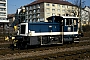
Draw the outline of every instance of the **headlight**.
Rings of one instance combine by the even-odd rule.
[[[14,37],[12,37],[12,40],[16,38]]]

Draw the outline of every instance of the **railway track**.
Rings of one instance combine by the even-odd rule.
[[[0,43],[0,50],[3,49],[11,49],[9,47],[11,43],[12,45],[12,42],[6,42],[4,43]],[[80,43],[90,42],[90,40],[81,40]],[[74,43],[73,42],[73,44],[74,44]],[[68,44],[67,45],[68,47]]]
[[[90,58],[90,49],[86,50],[85,50],[71,51],[60,52],[58,53],[52,54],[40,56],[35,56],[35,59],[34,57],[30,57],[26,59],[31,60],[89,60]],[[21,60],[25,60],[25,58],[23,59]]]
[[[50,54],[55,54],[61,52],[59,53],[64,52],[66,52],[68,49],[68,51],[72,51],[77,50],[79,48],[81,50],[85,49],[89,49],[90,47],[89,43],[90,45],[90,43],[85,42],[88,44],[84,45],[86,44],[83,45],[82,43],[84,42],[77,44],[76,45],[72,44],[66,45],[68,44],[61,46],[57,46],[51,47],[53,46],[49,47],[44,47],[32,49],[26,50],[21,50],[20,52],[15,50],[16,51],[12,51],[9,49],[10,50],[6,49],[4,49],[9,51],[5,53],[4,52],[1,56],[0,54],[0,58],[4,58],[1,60],[6,59],[15,59],[24,58],[28,57],[37,56],[48,55],[48,52]],[[45,51],[45,55],[44,53]],[[73,49],[74,49],[75,50],[73,50]],[[26,51],[27,51],[27,52],[26,53]],[[47,52],[47,53],[46,54],[46,52]],[[54,53],[52,53],[52,52],[53,52]],[[40,54],[40,53],[41,53],[42,54]],[[35,54],[36,54],[36,55],[35,56]],[[6,58],[5,59],[5,57],[6,57]],[[39,55],[38,55],[38,54],[39,54]]]
[[[11,42],[8,42],[4,43],[0,43],[0,45],[11,44],[13,44]]]
[[[80,40],[80,43],[78,44],[72,43],[74,44],[65,44],[62,46],[59,45],[46,47],[45,45],[45,47],[35,48],[30,49],[26,50],[19,50],[15,49],[13,52],[10,48],[6,47],[4,48],[5,47],[0,47],[0,59],[3,60],[7,60],[8,59],[13,60],[11,59],[15,60],[14,59],[18,60],[21,59],[22,60],[22,58],[25,59],[26,59],[26,58],[30,60],[31,59],[35,60],[34,59],[40,60],[44,59],[42,60],[49,60],[56,59],[60,59],[58,60],[63,59],[64,60],[63,57],[66,56],[65,58],[68,59],[67,57],[71,58],[68,56],[72,56],[73,60],[75,55],[76,56],[79,54],[80,55],[85,54],[82,56],[86,56],[86,60],[87,59],[87,55],[88,53],[88,58],[89,58],[90,54],[89,56],[88,52],[89,54],[90,52],[89,53],[90,49],[90,40]],[[8,43],[4,44],[6,43],[2,43],[1,46],[4,45],[8,46],[6,45],[8,45]],[[81,51],[83,53],[80,54],[79,52]],[[77,53],[75,52],[80,51]],[[76,49],[80,48],[79,49],[79,50]],[[67,53],[67,54],[64,53],[68,52]],[[74,53],[76,54],[71,54]],[[85,53],[86,51],[87,53]],[[69,51],[66,51],[67,50]],[[70,53],[71,52],[73,53]],[[68,55],[69,54],[71,55]],[[36,57],[38,58],[35,58]]]
[[[20,59],[20,58],[27,58],[27,57],[37,57],[40,56],[41,58],[39,58],[41,60],[43,57],[42,56],[46,56],[47,57],[47,55],[49,56],[50,55],[51,57],[54,57],[56,53],[56,54],[59,53],[61,56],[58,57],[61,57],[61,58],[65,56],[66,57],[66,56],[78,55],[78,54],[83,54],[83,53],[90,53],[90,45],[86,45],[86,46],[70,47],[70,48],[57,48],[57,49],[42,50],[42,51],[30,51],[30,52],[14,53],[14,54],[8,54],[4,56],[0,56],[1,60],[5,60],[5,59],[8,60],[8,59]],[[60,53],[64,53],[64,54],[60,54]],[[48,57],[49,59],[50,57]],[[34,58],[35,60],[36,58]],[[65,55],[63,56],[63,55]],[[78,51],[79,51],[79,52]],[[38,58],[37,58],[38,59]]]
[[[53,54],[51,56],[51,54],[47,56],[40,56],[35,59],[36,58],[32,58],[32,60],[43,60],[41,59],[46,60],[81,60],[85,58],[89,59],[90,58],[90,54],[87,53],[90,53],[90,50],[86,51],[88,50],[81,51],[83,50],[78,50],[80,51],[75,51],[71,52],[73,51],[67,52],[65,52]],[[31,59],[30,57],[29,59]],[[88,54],[88,55],[87,56],[87,54]]]

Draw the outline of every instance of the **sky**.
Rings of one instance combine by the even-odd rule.
[[[12,14],[16,12],[16,10],[22,6],[29,4],[35,0],[7,0],[7,6],[8,14]]]
[[[8,2],[7,6],[8,4],[8,9],[7,7],[8,11],[8,14],[12,14],[16,12],[16,10],[22,6],[26,5],[34,1],[35,0],[7,0]],[[90,6],[90,0],[83,0],[81,1],[85,1],[85,5],[88,6]],[[71,0],[66,0],[73,3],[75,1]]]

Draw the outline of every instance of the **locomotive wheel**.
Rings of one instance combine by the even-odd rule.
[[[14,44],[11,44],[10,47],[13,51],[14,49]]]

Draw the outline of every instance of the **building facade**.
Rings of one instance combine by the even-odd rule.
[[[74,5],[67,1],[57,0],[37,0],[25,6],[26,10],[26,15],[25,13],[27,22],[40,22],[44,21],[47,22],[47,18],[54,15],[55,17],[55,15],[58,16],[78,16],[78,10],[77,6]]]
[[[9,22],[9,20],[7,20],[7,0],[0,0],[0,23],[3,22]]]
[[[88,25],[89,25],[89,18],[90,20],[89,15],[89,11],[87,11],[83,9],[80,11],[82,12],[81,15],[81,21],[83,26]]]
[[[8,14],[7,17],[8,21],[9,19],[9,24],[8,24],[10,27],[15,20],[15,14]]]
[[[89,26],[90,24],[90,6],[85,6],[84,9],[85,10],[89,12],[88,17],[89,15]]]
[[[24,6],[20,6],[22,7],[18,8],[15,14],[15,18],[14,25],[16,25],[22,22],[23,22],[27,21],[25,19],[25,14],[26,16],[25,11],[25,7]]]

